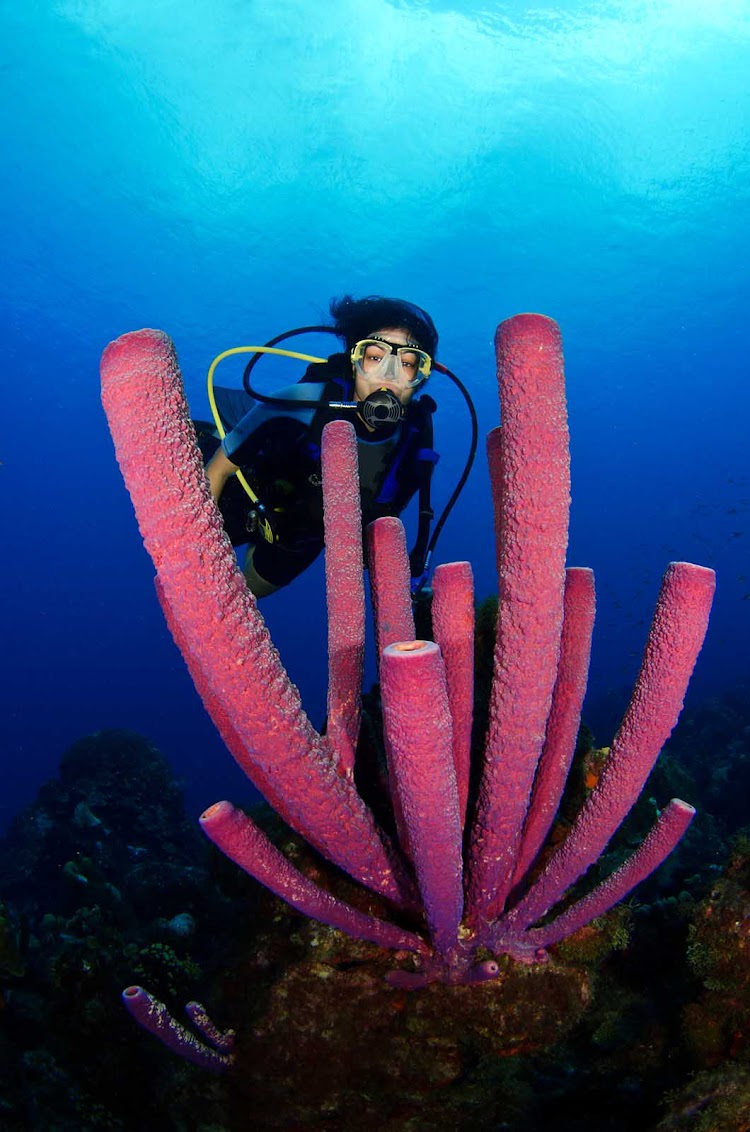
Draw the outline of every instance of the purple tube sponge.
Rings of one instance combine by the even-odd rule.
[[[226,1071],[233,1062],[232,1050],[234,1043],[234,1031],[220,1032],[210,1020],[204,1008],[198,1003],[189,1003],[186,1009],[189,1016],[209,1044],[201,1040],[172,1016],[165,1005],[140,986],[130,986],[123,991],[122,996],[124,1004],[130,1013],[141,1026],[160,1040],[168,1049],[202,1068],[218,1073]]]
[[[602,853],[633,805],[675,723],[707,626],[714,588],[714,572],[688,563],[671,563],[665,575],[632,699],[600,779],[563,843],[533,872],[557,810],[574,752],[587,676],[594,611],[594,576],[586,569],[565,567],[569,498],[569,454],[561,339],[556,323],[542,316],[524,313],[501,324],[495,337],[503,424],[487,438],[494,509],[499,602],[487,733],[477,802],[469,803],[473,689],[473,590],[469,563],[443,565],[435,572],[434,643],[415,640],[405,536],[399,519],[379,518],[366,533],[395,841],[387,836],[356,789],[354,762],[359,726],[365,627],[356,440],[350,423],[334,422],[323,433],[329,684],[327,735],[315,732],[275,651],[255,600],[247,590],[204,479],[171,342],[155,330],[126,335],[106,349],[102,362],[103,397],[122,470],[156,569],[159,600],[200,693],[235,758],[282,817],[323,856],[391,903],[393,918],[379,919],[353,908],[295,869],[247,816],[223,801],[202,815],[202,829],[227,855],[300,912],[387,949],[411,952],[411,969],[390,972],[390,985],[411,990],[434,982],[479,984],[497,976],[502,953],[528,963],[545,961],[546,950],[610,908],[662,862],[687,828],[694,810],[681,800],[670,801],[635,854],[595,889],[555,918],[554,907]],[[202,1041],[174,1021],[163,1006],[139,988],[127,988],[124,1000],[139,1021],[179,1053],[214,1068],[230,1055],[214,1042],[210,1025],[201,1020]]]

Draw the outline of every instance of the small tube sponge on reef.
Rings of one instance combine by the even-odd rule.
[[[156,566],[158,598],[200,694],[234,758],[283,819],[325,857],[390,904],[393,918],[379,920],[346,904],[297,871],[245,814],[222,801],[202,815],[202,828],[228,856],[299,910],[353,935],[413,955],[408,969],[391,972],[390,982],[401,987],[480,982],[495,976],[502,953],[528,963],[545,961],[546,949],[612,907],[666,858],[695,812],[681,800],[670,801],[641,847],[607,880],[555,918],[547,916],[575,881],[597,860],[636,800],[676,720],[706,629],[714,588],[714,572],[685,562],[672,563],[665,573],[632,699],[602,774],[567,837],[548,857],[540,874],[528,880],[557,811],[575,747],[587,677],[594,610],[592,571],[565,567],[569,505],[569,450],[561,340],[558,326],[545,316],[524,313],[499,325],[496,342],[502,423],[487,439],[494,508],[499,597],[489,718],[476,803],[470,803],[474,614],[472,577],[469,563],[444,564],[434,571],[433,642],[415,640],[404,530],[397,518],[378,519],[367,532],[394,838],[387,835],[357,790],[353,768],[360,718],[366,626],[355,434],[349,422],[335,421],[324,429],[323,450],[329,673],[327,734],[319,734],[307,718],[241,573],[206,482],[172,344],[160,331],[144,330],[125,335],[108,346],[102,358],[103,399],[118,457],[147,548]]]

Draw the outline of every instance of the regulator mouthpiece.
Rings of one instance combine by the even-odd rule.
[[[404,415],[403,407],[397,397],[390,390],[382,389],[374,392],[361,402],[358,407],[361,416],[365,423],[375,428],[398,424]]]

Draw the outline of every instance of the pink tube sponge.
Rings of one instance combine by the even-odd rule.
[[[514,883],[518,883],[531,866],[546,838],[555,817],[575,751],[587,681],[595,610],[593,571],[583,568],[571,568],[566,571],[563,624],[560,658],[543,748],[535,778],[533,791],[523,830],[523,836],[515,866]]]
[[[326,736],[339,764],[340,772],[352,777],[359,730],[365,644],[365,609],[361,509],[359,493],[357,442],[353,425],[347,421],[333,421],[327,431],[327,441],[322,453],[325,547],[326,590],[328,597],[328,636],[329,676]]]
[[[473,717],[474,651],[474,591],[471,567],[468,561],[438,565],[434,572],[432,612],[433,631],[444,660],[452,724],[453,756],[457,785],[462,829],[466,819],[470,780],[471,737]]]
[[[417,935],[359,911],[324,890],[296,869],[270,841],[248,815],[224,801],[213,805],[200,816],[201,828],[219,848],[243,870],[253,876],[292,906],[307,915],[358,938],[369,940],[387,948],[427,952],[428,948]]]
[[[353,487],[357,445],[350,424],[327,425],[322,439],[329,622],[329,735],[319,736],[306,717],[237,565],[206,483],[169,338],[153,330],[126,335],[108,348],[102,360],[103,397],[117,451],[146,545],[157,568],[157,589],[165,614],[203,700],[238,762],[286,821],[331,861],[415,917],[408,925],[367,915],[333,896],[296,870],[245,815],[223,801],[202,815],[203,829],[227,855],[297,909],[349,934],[394,949],[412,951],[413,969],[392,972],[391,985],[412,989],[436,981],[475,984],[497,976],[500,953],[526,961],[542,960],[546,949],[611,907],[663,860],[687,827],[694,810],[679,799],[668,804],[640,848],[613,875],[551,922],[537,925],[605,848],[633,804],[676,720],[707,625],[714,587],[712,570],[673,562],[665,575],[633,697],[603,773],[566,839],[549,857],[539,876],[529,877],[555,815],[575,746],[586,680],[594,609],[593,577],[587,569],[565,569],[569,492],[569,464],[561,344],[557,325],[540,315],[521,315],[500,325],[496,341],[503,424],[488,441],[499,577],[499,603],[489,715],[478,800],[471,800],[473,601],[471,570],[466,562],[439,567],[435,577],[434,628],[437,643],[415,641],[404,528],[393,516],[371,523],[367,539],[383,706],[383,727],[388,769],[383,825],[397,831],[393,845],[359,794],[355,760],[359,721],[364,623],[359,498]],[[160,1014],[162,1037],[190,1054],[188,1041]],[[133,992],[131,1007],[145,1002]]]
[[[471,916],[481,921],[502,909],[513,881],[515,864],[536,769],[542,749],[559,660],[570,493],[568,435],[561,337],[557,323],[540,315],[518,315],[497,327],[496,342],[502,426],[487,438],[492,472],[498,569],[499,601],[490,718],[476,819],[473,827],[469,884]]]
[[[598,783],[588,798],[571,831],[529,892],[509,914],[507,919],[516,927],[526,927],[544,915],[601,853],[634,804],[662,748],[675,725],[682,707],[685,692],[705,635],[715,587],[714,571],[688,563],[672,563],[665,573],[634,693]]]
[[[387,646],[381,655],[381,682],[388,763],[408,837],[431,939],[438,954],[447,959],[456,947],[463,906],[460,809],[453,755],[452,726],[444,667],[438,646],[432,642],[415,641]]]
[[[389,853],[371,815],[351,783],[337,773],[326,746],[303,711],[297,691],[282,666],[256,602],[246,585],[208,488],[171,340],[160,331],[144,330],[122,336],[106,349],[101,361],[102,397],[121,469],[132,499],[146,548],[152,557],[174,632],[194,680],[229,749],[246,774],[286,821],[325,855],[363,883],[401,903],[411,887],[395,856]]]

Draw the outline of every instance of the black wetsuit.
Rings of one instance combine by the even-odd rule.
[[[432,416],[436,403],[426,394],[411,401],[401,422],[370,432],[356,412],[329,408],[327,401],[351,401],[354,391],[349,355],[335,354],[324,363],[311,364],[298,385],[290,388],[294,395],[319,401],[320,408],[258,406],[233,425],[222,445],[231,462],[238,464],[271,518],[278,540],[271,543],[249,529],[248,518],[254,507],[236,478],[227,483],[219,503],[232,545],[253,544],[253,569],[270,584],[280,587],[289,583],[312,563],[323,547],[323,512],[320,450],[323,427],[332,419],[351,420],[357,434],[363,528],[379,516],[400,515],[425,480],[427,484],[438,457],[432,446]],[[219,444],[199,431],[201,446],[207,459]],[[420,573],[419,554],[412,554],[413,573]]]

